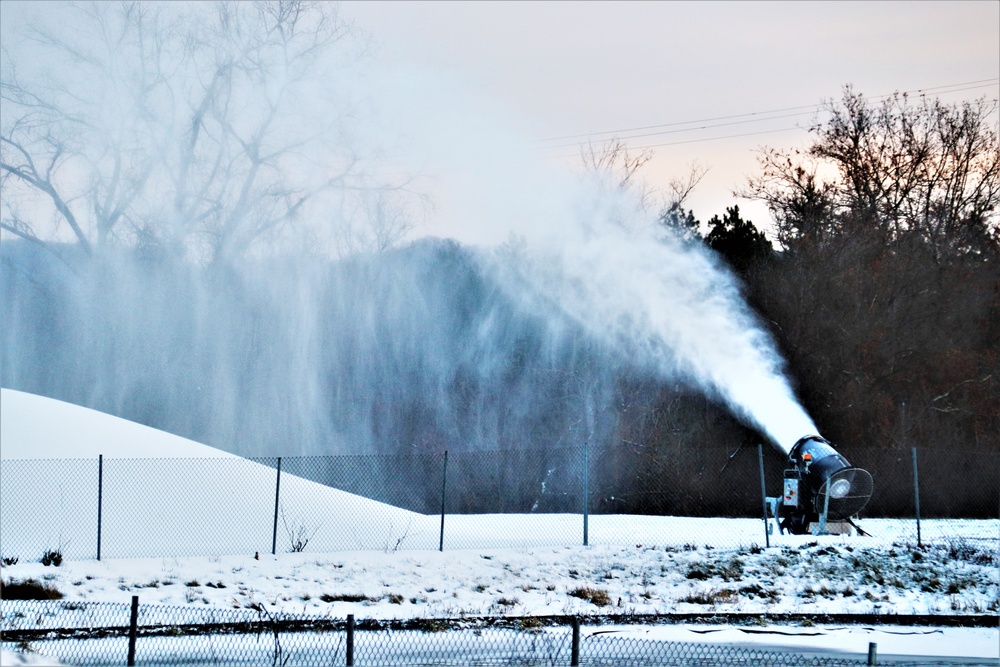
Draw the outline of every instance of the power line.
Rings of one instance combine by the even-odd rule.
[[[670,142],[632,146],[631,148],[639,150],[713,141],[792,131],[803,129],[800,125],[752,132],[706,137]],[[761,120],[773,120],[781,118],[794,117],[803,114],[789,114],[782,116],[772,116],[767,118],[750,120],[732,123],[727,123],[647,134],[628,137],[614,137],[598,140],[598,143],[606,143],[615,139],[625,139],[683,132],[691,132],[718,127],[754,122]],[[902,94],[923,93],[930,90],[938,90],[966,84],[953,84],[949,86],[941,86],[933,88],[918,89],[914,91],[906,91]],[[576,142],[551,146],[541,146],[537,148],[565,148],[577,146],[583,147],[586,142]],[[948,93],[987,87],[983,85],[975,85],[962,88],[954,88],[953,90],[943,91]],[[568,155],[546,156],[546,159],[569,159],[579,156],[575,155]],[[872,99],[884,99],[896,93],[869,98]],[[988,100],[996,104],[1000,102],[997,98]],[[1000,81],[999,78],[986,81]],[[822,105],[818,105],[810,108],[818,108]],[[730,117],[741,117],[738,115]],[[742,114],[746,116],[751,114]]]
[[[638,132],[689,125],[693,125],[744,118],[749,120],[721,124],[728,125],[760,121],[802,115],[808,111],[817,111],[823,106],[819,104],[781,108],[772,110],[706,118],[615,130],[563,136],[535,140],[531,143],[543,143],[576,139],[591,139],[604,135],[615,135],[631,132]],[[875,100],[888,98],[896,94],[923,94],[933,91],[944,93],[951,93],[988,87],[1000,82],[1000,77],[980,80],[915,89],[898,93],[891,93],[869,97]],[[706,129],[700,127],[651,133],[643,136]],[[569,144],[562,144],[555,146],[544,146],[544,148],[559,148],[579,144],[583,142],[576,142]],[[781,116],[771,116],[767,118],[754,118],[758,116],[767,116],[771,114],[782,114],[793,111],[800,112]]]
[[[736,134],[716,136],[647,145],[632,147],[638,149],[656,148],[711,141],[737,138],[791,131],[796,130],[802,130],[801,126],[791,126],[775,129]],[[566,159],[580,157],[577,155],[562,155],[558,156],[546,156],[546,159]],[[573,145],[583,145],[581,144],[570,144]]]
[[[803,116],[806,112],[796,113],[788,114],[721,123],[656,132],[622,136],[613,136],[614,139],[624,140],[688,132],[753,123]],[[580,141],[571,143],[559,144],[544,147],[550,149],[570,147],[580,145]],[[600,141],[609,141],[610,139]]]
[[[804,110],[817,110],[822,107],[822,103],[816,104],[740,114],[669,123],[649,126],[558,137],[546,139],[534,140],[539,143],[580,138],[590,138],[601,135],[650,130],[665,127],[672,127],[740,118]],[[927,92],[936,90],[946,93],[950,93],[986,87],[990,87],[1000,81],[1000,78],[995,78],[910,90],[898,94],[923,94]],[[869,99],[883,99],[898,93],[889,93],[877,96],[873,96]],[[743,122],[756,122],[756,118]],[[943,90],[947,88],[957,88],[953,90]]]
[[[698,143],[707,141],[736,138],[789,131],[803,129],[799,126],[791,126],[782,128],[745,133],[719,136],[697,139],[686,140],[642,146],[637,148],[654,148],[692,143]]]
[[[732,115],[669,123],[642,127],[575,135],[571,135],[546,139],[532,140],[538,143],[584,138],[591,138],[596,136],[609,134],[614,135],[621,133],[643,131],[666,127],[674,127],[682,125],[691,125],[754,116],[800,110],[814,110],[820,105],[808,105],[810,106],[790,107],[781,109]]]
[[[653,144],[649,144],[630,147],[637,150],[674,146],[679,145],[745,137],[770,134],[804,129],[800,126],[787,126],[789,127],[735,134],[706,137],[678,141]],[[557,156],[546,156],[546,159],[568,159],[578,157],[578,155],[561,155]],[[560,147],[583,146],[583,143],[561,145]],[[995,103],[1000,103],[1000,99],[994,98],[988,101]],[[603,143],[611,140],[602,140]],[[692,128],[696,130],[700,128]]]

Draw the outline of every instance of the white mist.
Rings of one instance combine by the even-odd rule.
[[[817,432],[814,424],[797,400],[784,371],[784,364],[771,337],[760,325],[742,297],[737,280],[712,251],[699,244],[683,243],[657,224],[655,217],[642,209],[633,193],[600,182],[598,178],[584,178],[579,184],[576,211],[560,225],[538,225],[519,248],[520,261],[511,263],[508,254],[499,265],[513,291],[534,302],[532,307],[568,315],[611,352],[665,380],[683,380],[730,407],[736,416],[768,435],[775,445],[787,453],[800,437]]]

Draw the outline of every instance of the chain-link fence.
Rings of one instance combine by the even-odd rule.
[[[769,448],[747,447],[653,454],[626,446],[602,449],[581,447],[408,455],[184,459],[0,460],[0,549],[3,557],[35,560],[49,550],[74,559],[185,556],[345,550],[453,549],[637,543],[737,547],[781,539],[766,533],[762,493],[780,496],[785,458]],[[946,539],[1000,540],[1000,488],[996,457],[978,457],[941,449],[853,451],[851,461],[872,471],[876,490],[860,521],[870,534],[889,542]]]
[[[1,647],[11,651],[49,656],[74,665],[352,665],[778,665],[847,666],[876,664],[871,646],[844,646],[834,655],[822,649],[786,648],[670,641],[611,632],[600,626],[581,626],[580,619],[562,618],[544,626],[533,619],[509,619],[502,625],[495,619],[452,621],[439,619],[390,624],[384,621],[354,621],[354,618],[313,617],[248,609],[210,609],[140,605],[135,597],[132,603],[105,603],[4,601],[0,607]],[[917,664],[893,661],[895,665]]]

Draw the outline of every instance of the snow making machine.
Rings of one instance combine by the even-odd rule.
[[[861,532],[852,519],[867,505],[873,491],[873,480],[870,472],[853,466],[835,450],[829,441],[817,435],[809,435],[799,439],[790,450],[787,468],[783,473],[783,496],[766,498],[767,511],[775,520],[781,533],[800,534],[850,534],[852,528]]]

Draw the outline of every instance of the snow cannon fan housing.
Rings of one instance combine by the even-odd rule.
[[[826,521],[846,521],[863,509],[869,501],[873,491],[873,478],[867,471],[853,466],[822,437],[813,435],[800,438],[791,449],[787,468],[784,474],[784,493],[780,501],[779,526],[792,533],[803,534],[810,532],[809,524],[821,519],[820,525],[825,527]]]

